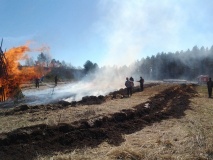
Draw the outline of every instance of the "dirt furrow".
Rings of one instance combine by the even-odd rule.
[[[133,109],[124,110],[95,120],[91,122],[89,119],[86,119],[69,124],[64,124],[62,123],[55,126],[49,126],[44,124],[21,128],[8,133],[0,134],[0,157],[5,157],[5,159],[17,158],[22,159],[32,159],[40,155],[50,155],[57,151],[66,152],[64,151],[86,147],[95,147],[99,144],[105,141],[113,145],[120,145],[124,141],[123,136],[125,134],[130,134],[139,131],[148,125],[170,118],[180,118],[184,115],[184,111],[190,108],[190,98],[196,94],[193,85],[177,85],[165,90],[152,97],[146,102],[133,107]]]

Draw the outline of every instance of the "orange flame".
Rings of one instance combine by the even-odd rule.
[[[21,47],[16,47],[11,49],[6,52],[5,51],[6,62],[6,66],[8,75],[7,79],[3,78],[5,79],[1,80],[2,86],[6,86],[6,93],[7,97],[12,97],[15,89],[20,86],[20,84],[24,83],[28,81],[32,80],[37,77],[41,77],[42,72],[38,72],[38,69],[35,67],[22,67],[19,65],[19,61],[21,60],[25,60],[27,57],[26,52],[29,52],[30,50],[28,46],[19,46]]]

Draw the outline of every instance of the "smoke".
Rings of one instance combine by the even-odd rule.
[[[212,10],[210,8],[211,2],[208,1],[202,2],[196,0],[182,1],[184,0],[175,1],[165,0],[161,1],[155,0],[150,1],[146,0],[124,0],[120,1],[114,0],[109,1],[103,0],[99,4],[100,11],[102,18],[97,23],[97,28],[98,32],[102,37],[107,47],[105,52],[105,56],[102,61],[102,64],[108,65],[128,65],[137,60],[149,56],[162,52],[175,52],[181,50],[186,50],[196,45],[201,46],[212,46],[212,32],[209,32],[209,28],[212,28],[212,23],[210,22]]]
[[[102,67],[93,74],[86,76],[83,80],[79,82],[56,87],[50,86],[43,90],[34,90],[24,91],[25,97],[30,97],[37,96],[37,102],[47,102],[62,99],[66,99],[70,101],[79,100],[83,97],[92,95],[96,96],[100,95],[104,95],[110,92],[124,87],[125,78],[132,76],[136,79],[144,75],[138,75],[133,73],[137,66],[131,66],[132,63],[139,59],[148,55],[153,55],[160,51],[169,52],[174,52],[181,49],[186,49],[198,43],[211,42],[213,41],[208,37],[213,37],[209,34],[206,39],[205,35],[200,31],[200,27],[193,27],[201,25],[200,20],[206,17],[197,11],[206,7],[200,7],[200,6],[198,1],[174,1],[166,0],[162,1],[156,0],[149,1],[145,0],[124,0],[120,1],[116,0],[101,0],[98,5],[100,17],[94,26],[94,28],[101,38],[105,47],[102,52],[106,54],[98,64]],[[211,26],[202,26],[203,30]],[[208,10],[212,9],[208,6]],[[211,6],[207,3],[205,4]]]
[[[185,21],[185,17],[181,11],[179,6],[174,3],[170,3],[169,1],[165,1],[161,2],[157,1],[148,2],[148,1],[131,0],[125,1],[101,1],[99,5],[101,9],[103,15],[103,19],[98,22],[99,32],[102,36],[104,40],[107,47],[107,50],[101,64],[110,65],[129,65],[138,59],[154,53],[149,52],[157,49],[157,48],[165,50],[172,50],[176,49],[180,39],[178,37],[180,29]]]
[[[128,77],[132,76],[131,74],[134,67],[120,66],[115,66],[115,65],[112,67],[110,66],[99,68],[96,71],[86,75],[81,81],[75,83],[65,84],[61,84],[57,86],[52,85],[47,83],[43,83],[39,89],[31,89],[23,90],[23,94],[25,95],[25,103],[30,105],[34,105],[52,103],[57,102],[61,100],[65,100],[70,102],[73,101],[78,101],[82,99],[82,97],[89,96],[94,96],[105,95],[109,93],[110,92],[117,90],[121,88],[124,88],[125,78]],[[20,53],[25,53],[21,49]],[[18,69],[17,66],[14,68]]]
[[[118,90],[122,88],[125,88],[125,84],[124,86],[126,76],[130,77],[131,75],[130,76],[131,69],[128,69],[128,67],[119,67],[113,66],[115,67],[104,67],[99,69],[95,72],[87,75],[85,78],[78,82],[66,84],[60,84],[55,87],[52,83],[52,85],[44,83],[42,85],[46,87],[43,89],[45,87],[40,87],[39,89],[32,89],[24,90],[23,93],[25,96],[26,102],[24,103],[32,105],[41,104],[45,104],[55,102],[57,102],[61,100],[65,100],[69,102],[74,101],[78,101],[82,99],[82,97],[89,96],[94,96],[105,95],[116,90]]]
[[[133,75],[133,71],[135,71],[135,66],[130,65],[137,60],[138,56],[141,52],[146,42],[146,37],[143,37],[139,34],[146,32],[146,24],[147,16],[141,9],[142,4],[138,1],[130,1],[132,2],[124,1],[125,2],[114,1],[109,5],[107,1],[100,1],[100,7],[102,11],[106,13],[103,17],[103,21],[97,22],[97,29],[99,33],[103,38],[104,41],[107,48],[105,55],[99,63],[102,67],[94,73],[88,75],[83,79],[79,82],[55,87],[53,92],[53,88],[43,90],[33,91],[29,91],[23,92],[29,97],[38,96],[39,101],[34,102],[37,103],[46,103],[52,101],[59,100],[63,99],[69,101],[76,101],[81,100],[82,97],[87,96],[92,96],[105,95],[111,92],[125,87],[124,83],[126,78],[132,76],[136,79],[142,75]],[[44,95],[49,95],[45,100]]]
[[[141,50],[143,46],[142,39],[137,34],[137,33],[142,31],[140,28],[141,24],[140,23],[142,22],[137,21],[141,18],[135,18],[135,14],[137,11],[136,12],[132,12],[136,6],[134,3],[129,3],[125,0],[124,3],[113,1],[109,5],[105,0],[104,2],[106,3],[101,2],[100,6],[106,14],[104,16],[103,21],[99,21],[100,32],[105,42],[107,49],[102,61],[101,64],[110,65],[119,65],[117,66],[125,65],[129,65],[134,61],[136,60],[136,56]]]

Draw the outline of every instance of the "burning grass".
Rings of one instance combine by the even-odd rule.
[[[18,99],[22,98],[21,95],[22,94],[21,91],[20,85],[26,82],[32,81],[32,80],[36,78],[41,77],[41,75],[45,74],[45,72],[41,72],[39,67],[38,66],[24,67],[20,66],[19,62],[21,61],[19,60],[24,60],[28,57],[26,53],[31,51],[29,47],[27,45],[23,46],[15,47],[11,49],[10,49],[4,53],[0,53],[5,56],[1,56],[0,58],[4,57],[4,59],[0,62],[5,64],[3,65],[5,66],[1,72],[0,79],[0,87],[4,88],[4,94],[7,100],[9,98]]]
[[[159,85],[148,88],[143,92],[134,93],[131,98],[117,99],[111,100],[99,105],[90,105],[64,108],[57,110],[43,110],[33,113],[25,112],[18,114],[0,116],[0,120],[11,124],[15,122],[14,126],[0,134],[0,155],[5,157],[5,159],[10,158],[14,155],[20,159],[37,159],[42,160],[51,158],[55,160],[68,159],[141,159],[206,159],[212,159],[213,137],[212,123],[213,121],[212,115],[213,111],[212,106],[212,99],[207,98],[206,88],[201,86],[185,85]],[[28,127],[15,126],[19,118],[26,116],[22,119]],[[39,117],[48,119],[49,123],[43,119],[39,121]],[[28,120],[34,116],[34,122]],[[53,123],[49,122],[54,119]],[[12,118],[13,122],[9,122]]]

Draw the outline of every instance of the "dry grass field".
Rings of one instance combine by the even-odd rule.
[[[147,86],[143,92],[136,92],[129,98],[114,98],[106,97],[106,101],[100,104],[69,106],[55,104],[43,105],[30,107],[24,110],[14,109],[0,109],[0,159],[4,160],[17,159],[52,160],[209,160],[213,159],[213,99],[208,98],[206,86],[169,84],[158,84],[160,85]]]

